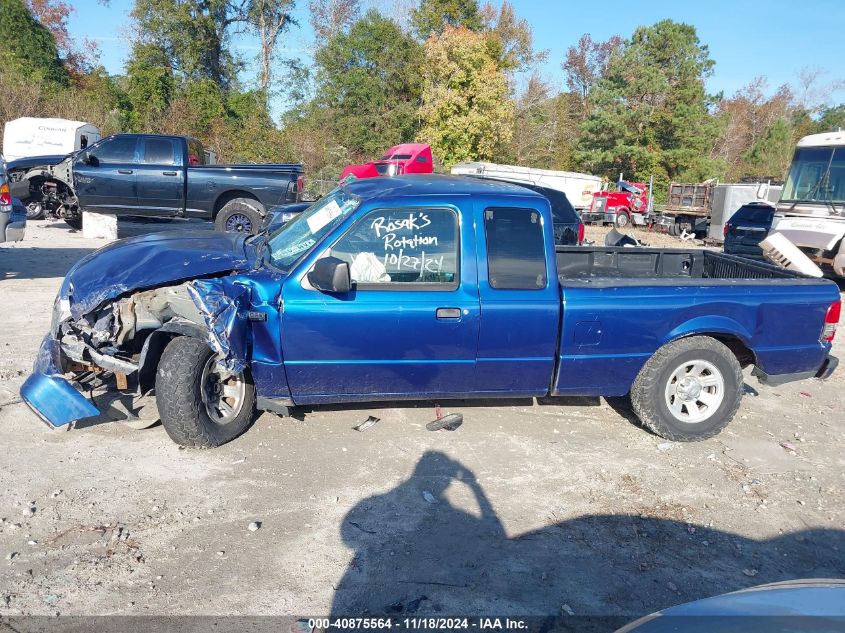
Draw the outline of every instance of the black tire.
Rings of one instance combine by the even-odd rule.
[[[616,216],[615,226],[619,228],[624,228],[630,224],[630,219],[628,215],[625,211],[619,211]]]
[[[78,230],[82,230],[83,224],[83,220],[81,212],[78,216],[71,218],[64,218],[64,221],[73,229]]]
[[[215,218],[215,229],[224,232],[242,232],[254,234],[260,231],[263,227],[265,208],[259,201],[247,198],[235,198],[225,203]]]
[[[733,353],[721,342],[706,336],[694,336],[674,341],[663,346],[649,359],[638,375],[631,390],[631,399],[633,410],[645,427],[661,437],[675,441],[697,441],[709,438],[719,433],[733,418],[740,404],[743,380],[740,365]],[[681,384],[672,381],[687,360],[692,367],[694,361],[702,361],[715,367],[723,382],[721,399],[704,420],[696,422],[679,419],[670,409],[670,399],[681,406],[680,416],[684,418],[683,407],[687,411],[686,415],[691,416],[690,409],[686,399],[668,395],[672,385]],[[700,415],[696,394],[692,401],[698,415]],[[718,394],[719,387],[707,387]],[[705,413],[711,407],[705,406]],[[703,378],[709,378],[712,373]]]
[[[201,384],[204,368],[212,360],[213,352],[204,341],[188,336],[178,336],[169,343],[163,352],[156,374],[156,401],[162,423],[170,438],[179,445],[188,447],[209,448],[220,446],[236,438],[248,428],[253,420],[255,411],[255,390],[248,376],[244,376],[245,389],[242,403],[234,418],[226,423],[215,422],[210,416],[201,390],[206,387]]]
[[[45,218],[45,210],[43,204],[32,200],[27,200],[25,203],[27,220],[40,220]]]

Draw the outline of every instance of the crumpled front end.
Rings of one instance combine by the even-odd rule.
[[[32,374],[23,385],[22,396],[32,409],[52,428],[62,427],[83,418],[97,416],[100,412],[92,402],[95,388],[98,401],[101,393],[117,391],[134,402],[148,397],[154,389],[155,371],[160,354],[174,336],[187,335],[203,339],[218,355],[219,363],[232,372],[241,372],[247,367],[250,336],[250,287],[239,282],[237,276],[213,279],[198,280],[136,292],[101,304],[86,314],[77,315],[61,292],[55,303],[50,334],[44,339]]]

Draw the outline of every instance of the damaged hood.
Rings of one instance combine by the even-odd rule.
[[[86,256],[70,269],[62,285],[59,296],[69,300],[71,314],[76,320],[104,302],[129,292],[176,283],[200,277],[246,269],[251,266],[244,247],[246,236],[240,233],[176,231],[166,233],[146,235],[117,241]]]

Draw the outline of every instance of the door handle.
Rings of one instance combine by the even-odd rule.
[[[457,308],[448,308],[442,307],[436,309],[436,319],[459,319],[461,316],[461,309]]]
[[[132,174],[133,172],[133,170],[127,169],[118,169],[118,173],[121,174]]]
[[[176,176],[178,172],[174,171],[164,171],[163,170],[162,175],[169,176]]]

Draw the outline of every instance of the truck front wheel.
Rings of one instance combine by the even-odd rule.
[[[215,230],[226,232],[241,232],[252,234],[259,232],[263,226],[263,217],[264,207],[259,201],[248,198],[235,198],[225,203],[215,218]]]
[[[217,356],[204,341],[188,336],[178,336],[167,345],[160,360],[156,376],[156,401],[163,426],[168,434],[177,444],[189,447],[210,448],[219,446],[232,440],[244,432],[252,422],[255,410],[255,393],[254,386],[245,374],[228,372],[218,366]]]
[[[628,213],[623,209],[618,212],[616,216],[615,224],[618,228],[622,228],[626,227],[630,223],[630,219]]]
[[[661,437],[675,441],[698,441],[717,435],[730,421],[738,409],[742,393],[742,377],[740,365],[733,353],[719,341],[707,336],[693,336],[668,343],[659,349],[647,362],[638,375],[631,390],[632,407],[643,425]]]

